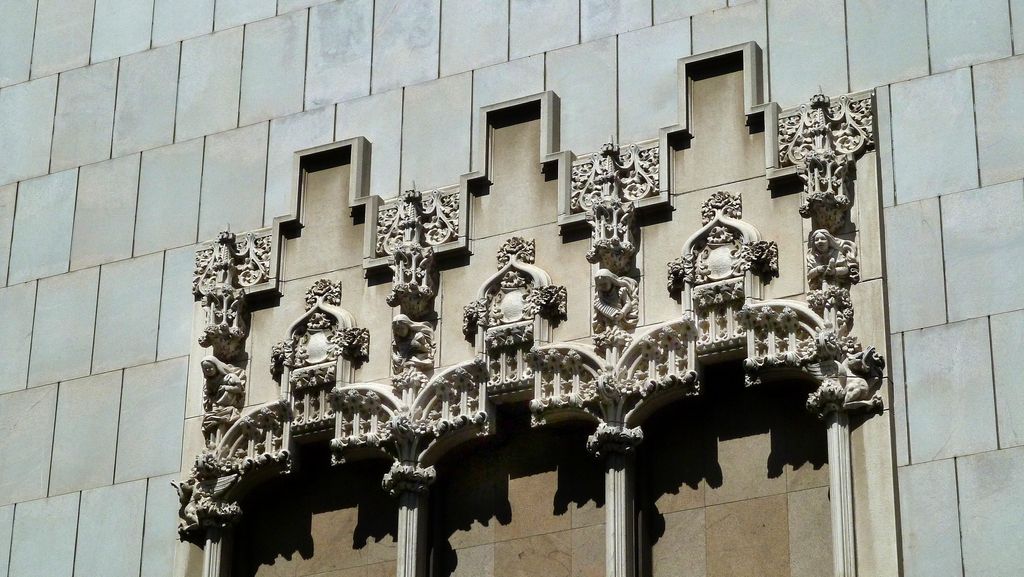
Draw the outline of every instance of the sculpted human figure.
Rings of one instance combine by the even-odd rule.
[[[849,241],[837,238],[825,229],[819,229],[812,232],[809,237],[806,261],[807,265],[807,277],[811,289],[821,289],[824,285],[835,286],[848,286],[859,282],[859,263],[857,259],[855,244]]]
[[[600,269],[595,276],[596,292],[594,306],[595,310],[594,325],[594,333],[602,333],[609,327],[634,327],[638,320],[637,281],[627,276],[619,276],[606,269]]]
[[[392,324],[394,341],[393,359],[396,370],[406,367],[413,367],[423,371],[433,368],[434,350],[433,328],[427,323],[413,321],[406,314],[398,314],[393,320]]]
[[[202,430],[208,446],[212,448],[223,434],[238,420],[244,401],[246,378],[244,370],[224,362],[211,355],[203,358],[200,363],[205,379],[203,402],[204,414],[202,420]]]

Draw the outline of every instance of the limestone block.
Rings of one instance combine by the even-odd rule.
[[[53,434],[54,417],[57,395],[57,384],[9,393],[0,396],[0,468],[0,505],[26,501],[46,496]]]
[[[765,2],[759,1],[746,3],[695,15],[692,19],[693,54],[696,54],[749,41],[756,41],[763,51],[767,46],[767,19]]]
[[[957,479],[960,498],[960,520],[964,570],[966,575],[1012,575],[1024,572],[1024,558],[1019,554],[1020,537],[1024,527],[1024,487],[1019,481],[1024,475],[1024,448],[1017,447],[998,451],[968,456],[957,460]]]
[[[867,89],[885,84],[927,75],[929,71],[928,52],[928,27],[924,0],[907,0],[899,2],[879,2],[872,0],[849,0],[846,10],[850,81],[850,89],[854,91]]]
[[[309,172],[305,186],[301,220],[303,228],[299,236],[286,242],[283,250],[284,260],[280,277],[286,280],[309,277],[318,274],[360,265],[362,257],[362,243],[365,229],[363,224],[355,225],[348,206],[350,177],[352,166],[347,165]],[[304,294],[307,286],[297,290],[297,296]],[[364,283],[360,281],[351,289],[356,290]],[[285,338],[285,333],[281,332],[276,338]]]
[[[182,40],[210,33],[212,31],[214,12],[214,0],[155,0],[154,7],[152,41],[154,47],[173,43]]]
[[[934,575],[962,575],[960,538],[962,533],[958,516],[957,484],[954,460],[948,459],[899,468],[899,479],[901,488],[900,505],[905,573],[907,577],[914,577]]]
[[[1011,39],[1009,3],[979,3],[968,0],[942,0],[928,2],[928,24],[931,73],[937,73],[1011,55]]]
[[[1024,415],[1019,409],[1024,401],[1024,374],[1018,369],[1019,351],[1019,344],[1024,342],[1024,311],[1011,312],[990,317],[996,406],[1000,447],[1007,447],[1024,444]]]
[[[118,78],[117,99],[114,122],[112,151],[115,157],[141,150],[150,149],[173,142],[175,110],[180,47],[176,44],[121,58]]]
[[[884,209],[884,215],[890,330],[896,332],[940,324],[946,322],[946,300],[942,251],[942,234],[938,199],[929,199],[900,205]]]
[[[769,477],[765,464],[771,453],[771,436],[768,432],[733,438],[719,438],[717,445],[717,457],[722,477],[725,481],[718,487],[708,486],[705,491],[705,501],[708,506],[735,501],[753,499],[786,492],[786,478],[781,475],[774,478]]]
[[[175,547],[177,540],[177,530],[179,500],[171,481],[177,480],[179,474],[173,473],[166,476],[149,479],[146,495],[140,577],[165,577],[174,563]]]
[[[561,531],[555,533],[551,533],[495,543],[494,550],[494,575],[514,577],[525,577],[537,575],[566,576],[571,575],[572,561],[572,550],[571,531]]]
[[[402,2],[398,0],[377,0],[374,6],[372,92],[376,93],[437,78],[438,70],[440,23],[440,0],[426,0],[418,2]]]
[[[616,134],[616,83],[615,79],[616,45],[615,38],[607,38],[547,53],[546,68],[547,89],[555,91],[561,99],[560,114],[561,150],[573,150],[578,155],[599,150],[601,145]]]
[[[495,547],[493,542],[482,545],[457,549],[454,551],[455,561],[455,566],[450,577],[495,577],[494,569],[495,561],[494,555]]]
[[[125,370],[122,394],[115,473],[116,483],[152,476],[164,475],[179,470],[182,434],[182,418],[184,413],[187,358],[177,358]]]
[[[772,496],[714,506],[706,508],[707,546],[707,575],[712,576],[740,575],[781,576],[790,575],[788,515],[787,495],[780,494]],[[743,551],[743,555],[737,555],[736,551]]]
[[[10,258],[11,243],[13,231],[17,193],[17,184],[13,183],[5,186],[0,186],[0,285],[6,285]]]
[[[161,296],[163,256],[160,252],[149,255],[105,265],[102,270],[98,301],[95,345],[93,353],[93,371],[98,372],[155,361]]]
[[[911,458],[916,463],[995,449],[997,444],[988,321],[983,318],[909,332],[904,335],[904,345]]]
[[[39,284],[37,293],[29,378],[29,387],[87,375],[90,371],[98,285],[99,269],[93,268],[41,280]]]
[[[580,11],[579,2],[575,0],[510,0],[509,15],[509,59],[515,59],[573,45],[579,42],[579,30]]]
[[[1004,59],[976,66],[973,70],[975,109],[981,182],[982,186],[1021,178],[1024,174],[1024,154],[1013,138],[1024,129],[1024,121],[1021,117],[1024,112],[1024,98],[1020,95],[1024,88],[1024,57]]]
[[[262,226],[268,138],[268,123],[260,123],[207,137],[204,160],[198,234],[200,240],[212,239],[227,225],[234,231],[244,231]]]
[[[472,91],[472,73],[465,73],[406,88],[402,132],[402,151],[408,151],[401,164],[403,189],[416,187],[422,190],[458,182],[459,176],[469,170]],[[445,146],[437,146],[442,141]]]
[[[894,428],[894,436],[897,466],[903,466],[909,464],[909,435],[907,417],[907,406],[903,343],[903,335],[899,333],[890,336],[890,353],[887,359],[889,373],[891,377],[892,397],[891,408],[893,416]]]
[[[1024,282],[1024,270],[1005,266],[1024,257],[1024,224],[1024,188],[1019,180],[947,196],[941,198],[943,232],[949,320],[953,321],[1024,308],[1024,295],[1014,288]]]
[[[841,41],[845,36],[844,0],[798,0],[786,2],[768,4],[768,27],[771,37],[770,63],[771,87],[771,100],[778,102],[785,108],[805,103],[815,94],[822,93],[830,95],[848,93],[847,74],[847,54],[845,42]],[[816,20],[815,26],[807,26],[807,18],[813,14],[829,14],[834,16]]]
[[[897,201],[901,203],[977,187],[978,177],[971,81],[971,73],[967,68],[892,85],[890,90],[891,98],[893,157]]]
[[[878,87],[875,92],[877,117],[876,124],[877,128],[876,147],[879,164],[879,172],[881,179],[881,188],[882,206],[887,207],[895,205],[895,189],[892,158],[891,114],[890,97],[890,86]]]
[[[68,270],[71,246],[71,235],[75,206],[75,192],[77,181],[77,170],[69,170],[20,183],[11,249],[9,283],[13,284],[36,278],[62,273]]]
[[[120,370],[60,383],[59,387],[50,474],[49,495],[56,495],[108,485],[112,482],[113,477],[122,375]]]
[[[180,468],[183,473],[181,477],[184,477],[186,472],[194,465],[196,456],[205,448],[205,443],[201,427],[201,417],[196,417],[186,418],[183,425],[183,436],[181,446],[181,455]]]
[[[746,113],[743,98],[743,71],[733,71],[690,82],[691,121],[689,128],[692,138],[688,147],[673,153],[667,161],[673,162],[673,181],[668,184],[674,193],[707,188],[760,176],[765,173],[764,133],[752,133],[746,124]],[[750,5],[743,5],[729,10],[736,10]]]
[[[852,462],[854,514],[856,521],[857,567],[865,575],[871,575],[899,577],[899,570],[897,542],[897,506],[895,492],[895,467],[890,449],[892,445],[890,412],[886,411],[881,415],[869,415],[852,419],[850,435],[850,449]]]
[[[721,8],[727,7],[727,0],[691,0],[687,1],[673,0],[653,0],[653,20],[655,25],[687,17]]]
[[[888,359],[890,355],[886,345],[887,339],[884,304],[885,283],[883,279],[874,279],[867,281],[863,280],[858,284],[851,287],[850,294],[855,313],[854,323],[851,333],[865,346],[874,346],[880,354]],[[889,405],[889,398],[884,398],[887,408]]]
[[[832,569],[831,514],[827,487],[788,493],[789,537],[789,551],[792,577],[816,577],[827,574]]]
[[[46,174],[48,169],[53,126],[53,115],[57,86],[57,75],[35,81],[23,83],[0,90],[0,152],[5,160],[0,166],[0,185]]]
[[[646,0],[628,0],[624,1],[606,0],[582,0],[580,7],[580,28],[581,42],[587,42],[595,39],[618,34],[651,26],[653,17],[652,12],[652,3]]]
[[[538,149],[541,129],[541,120],[533,120],[510,125],[491,128],[491,184],[486,195],[470,197],[471,229],[471,238],[478,239],[521,230],[544,224],[553,223],[557,220],[557,181],[546,181],[541,171]],[[494,258],[498,246],[487,252],[475,251],[479,259],[486,261]],[[580,270],[582,279],[588,278],[588,271]],[[559,234],[555,231],[545,231],[555,237]],[[476,290],[478,283],[471,282],[472,290]],[[492,259],[486,266],[494,267]],[[483,283],[485,276],[479,279],[479,283]],[[566,259],[556,259],[562,262]]]
[[[32,58],[32,78],[39,78],[88,64],[93,27],[93,17],[95,0],[38,0]]]
[[[348,2],[332,2],[315,6],[309,12],[308,58],[306,71],[305,106],[306,110],[369,94],[370,86],[373,16],[373,0],[359,0]]]
[[[135,229],[134,254],[139,255],[196,242],[203,163],[204,139],[199,138],[143,152],[141,160],[138,201]]]
[[[856,161],[856,181],[853,188],[854,206],[851,212],[851,219],[857,230],[855,237],[861,268],[860,272],[861,280],[879,279],[883,276],[882,217],[879,194],[878,159],[876,153],[868,153]],[[810,220],[804,219],[805,232],[810,233]]]
[[[214,30],[218,31],[238,26],[250,22],[275,16],[277,8],[277,0],[217,0],[215,9],[214,24]]]
[[[140,155],[134,154],[82,167],[79,171],[78,188],[71,252],[71,270],[79,269],[131,257],[139,177]]]
[[[77,540],[75,559],[75,573],[79,575],[102,575],[112,577],[138,577],[141,559],[147,483],[145,479],[133,482],[82,491],[79,518],[79,532]]]
[[[508,57],[509,45],[509,0],[446,0],[441,6],[440,76],[447,76],[506,61]]]
[[[30,347],[36,291],[36,283],[31,282],[11,286],[0,290],[0,318],[6,319],[0,327],[0,349],[6,352],[0,358],[0,394],[25,388],[27,380]]]
[[[245,125],[301,111],[303,107],[307,20],[307,11],[295,11],[282,16],[251,24],[246,27],[243,55],[239,124]]]
[[[371,144],[370,193],[386,198],[393,198],[399,193],[401,154],[403,90],[396,90],[339,103],[337,107],[336,117],[335,140],[342,140],[363,135]]]
[[[688,20],[685,19],[620,35],[618,41],[618,121],[619,137],[624,144],[658,137],[660,128],[677,123],[679,81],[677,73],[677,60],[690,54],[690,28]]]
[[[190,350],[191,329],[194,300],[192,286],[195,246],[188,246],[166,252],[164,257],[157,352],[157,359],[162,360],[174,357],[188,355]]]
[[[267,166],[266,196],[263,221],[265,226],[272,224],[274,217],[286,215],[290,212],[291,199],[296,193],[293,189],[295,151],[332,142],[335,120],[335,107],[328,106],[286,117],[274,119],[270,122]],[[347,204],[347,194],[343,199]]]
[[[4,18],[0,25],[0,53],[4,54],[4,58],[0,62],[0,87],[25,81],[29,78],[35,22],[37,0],[7,0],[0,6],[0,10],[4,14]],[[0,557],[0,567],[4,560]]]
[[[53,144],[51,154],[51,171],[58,171],[110,158],[110,150],[118,72],[118,62],[110,61],[83,68],[74,69],[61,74],[54,123]]]
[[[151,35],[153,24],[154,0],[96,0],[91,62],[98,62],[149,49],[151,44]]]
[[[605,545],[606,533],[603,524],[572,529],[570,534],[572,558],[572,575],[589,576],[598,576],[605,575],[606,563]]]
[[[480,108],[487,106],[542,92],[544,88],[544,55],[537,55],[491,66],[474,71],[473,76],[472,135],[475,140],[479,132],[478,125]],[[479,158],[483,153],[482,147],[473,144],[472,170],[479,170],[483,168],[484,158]]]
[[[1020,17],[1024,12],[1024,2],[1021,0],[1010,0],[1011,19],[1014,50],[1015,54],[1019,54],[1024,53],[1024,23]]]
[[[17,506],[13,529],[9,573],[9,577],[72,577],[74,566],[77,526],[79,510],[79,493],[72,493],[66,495],[22,503]]]
[[[663,515],[664,532],[652,546],[651,559],[652,577],[669,577],[677,575],[706,575],[706,555],[705,510],[701,508],[674,512]]]
[[[179,142],[200,136],[234,128],[237,124],[242,56],[243,29],[239,28],[191,39],[182,43],[176,118],[175,140]],[[219,2],[218,8],[226,2]]]
[[[10,549],[13,530],[14,511],[15,505],[0,506],[0,577],[8,577],[8,571],[10,559]]]
[[[328,2],[330,0],[278,0],[278,14],[281,14],[295,10],[312,7]]]

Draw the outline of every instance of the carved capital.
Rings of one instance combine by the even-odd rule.
[[[392,465],[388,473],[383,476],[382,487],[391,494],[396,495],[406,492],[419,493],[425,493],[436,479],[436,472],[433,466],[425,467],[420,467],[416,465],[403,463],[396,461]]]
[[[611,425],[602,421],[594,433],[587,440],[587,450],[598,457],[614,454],[625,454],[633,452],[643,439],[643,431],[638,427],[631,428],[620,425]]]

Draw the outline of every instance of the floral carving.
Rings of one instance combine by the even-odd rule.
[[[423,493],[432,485],[436,477],[435,467],[420,467],[414,464],[396,462],[392,464],[391,470],[384,475],[382,485],[385,490],[394,495],[406,492]]]
[[[738,220],[742,218],[742,210],[741,197],[726,191],[715,191],[701,206],[702,225],[706,225],[720,215],[733,219]]]
[[[203,296],[219,285],[229,285],[241,288],[248,288],[270,280],[270,263],[272,244],[272,229],[268,228],[245,233],[239,235],[226,231],[220,233],[217,240],[196,251],[195,270],[193,277],[193,291],[196,296]]]
[[[874,145],[872,129],[872,97],[855,99],[844,95],[834,101],[819,93],[809,103],[800,106],[797,113],[779,118],[779,159],[782,166],[796,165],[798,174],[804,183],[804,197],[800,209],[801,216],[811,219],[814,228],[824,228],[834,232],[841,226],[852,201],[846,189],[857,157]]]
[[[434,263],[434,246],[447,242],[450,233],[457,238],[457,228],[454,233],[443,216],[445,203],[431,193],[424,194],[416,190],[408,190],[402,194],[394,208],[394,217],[386,226],[378,226],[378,240],[379,254],[388,256],[393,276],[392,289],[387,299],[388,306],[399,307],[403,313],[413,317],[419,316],[431,307],[437,288],[437,273]],[[458,205],[456,192],[454,204],[456,212]],[[382,209],[379,219],[387,212]]]
[[[379,257],[393,255],[399,246],[407,240],[406,230],[422,227],[422,238],[425,245],[436,246],[456,240],[460,234],[459,225],[459,190],[408,191],[397,200],[379,209],[377,219],[377,236],[375,240],[375,254]],[[415,202],[410,202],[412,194],[416,197]]]

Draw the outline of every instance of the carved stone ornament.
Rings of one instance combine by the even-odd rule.
[[[270,265],[273,231],[270,227],[237,235],[228,231],[221,232],[216,241],[207,244],[196,251],[193,281],[193,292],[198,298],[206,294],[219,285],[228,285],[240,288],[249,288],[270,280]]]
[[[632,341],[631,333],[637,327],[639,310],[639,289],[638,282],[629,276],[617,275],[606,269],[599,269],[595,275],[594,313],[592,327],[597,348],[599,352],[611,349],[622,349]]]
[[[571,212],[583,212],[592,230],[592,241],[587,260],[620,275],[630,272],[632,261],[638,250],[635,227],[634,214],[637,201],[659,194],[659,156],[657,147],[643,149],[634,144],[629,146],[624,153],[615,143],[606,143],[600,151],[575,162],[572,168]]]
[[[459,190],[455,188],[447,188],[439,190],[420,191],[408,191],[397,199],[382,206],[377,212],[377,234],[374,247],[376,257],[392,256],[401,244],[408,240],[406,230],[421,227],[423,244],[427,246],[437,246],[456,240],[460,234],[459,225]]]
[[[408,190],[402,194],[393,209],[381,209],[377,219],[384,218],[383,224],[378,223],[378,246],[382,254],[389,256],[388,262],[393,274],[392,289],[387,299],[388,306],[399,307],[402,313],[414,318],[420,316],[431,307],[437,290],[437,272],[434,262],[434,246],[441,243],[451,235],[457,236],[457,218],[450,222],[444,215],[444,201],[433,193],[424,194],[416,190]],[[456,193],[454,206],[456,211],[458,206]]]
[[[226,528],[237,522],[242,513],[237,501],[246,484],[259,475],[287,471],[290,466],[290,454],[285,429],[289,416],[287,402],[277,401],[256,408],[237,419],[214,443],[199,454],[187,477],[179,483],[173,483],[179,495],[179,532],[183,539],[196,542],[202,539],[205,530]]]
[[[298,434],[332,428],[333,409],[328,397],[336,382],[349,382],[354,367],[368,358],[369,336],[367,329],[355,327],[355,319],[348,311],[340,307],[341,284],[325,279],[319,279],[307,291],[305,297],[306,311],[289,326],[287,337],[272,348],[271,375],[282,382],[290,398],[293,417],[292,432]]]
[[[835,237],[826,229],[818,229],[809,234],[806,264],[808,287],[807,299],[812,309],[832,324],[841,335],[849,334],[854,318],[854,310],[850,294],[850,287],[860,281],[859,263],[856,246],[853,242]]]
[[[434,366],[435,351],[434,330],[430,323],[413,321],[407,315],[399,313],[392,321],[392,358],[393,382],[397,389],[412,388],[418,389],[425,384]]]
[[[857,156],[874,147],[872,114],[873,96],[855,98],[845,95],[833,100],[819,93],[791,114],[783,115],[779,120],[779,159],[782,166],[796,165],[798,174],[804,183],[804,195],[800,210],[801,215],[811,219],[813,228],[824,228],[836,233],[853,202],[847,190]]]

